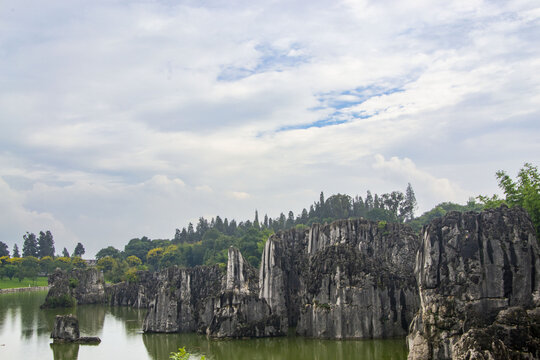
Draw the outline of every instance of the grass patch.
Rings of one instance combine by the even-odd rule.
[[[35,281],[29,278],[25,278],[21,281],[15,278],[11,280],[7,278],[0,279],[0,289],[7,289],[14,288],[29,287],[46,286],[48,285],[48,281],[47,277],[37,277]]]

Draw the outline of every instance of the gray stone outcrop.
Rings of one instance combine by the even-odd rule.
[[[314,224],[309,230],[294,229],[272,236],[267,242],[263,253],[260,274],[260,297],[267,301],[273,312],[286,319],[289,326],[297,326],[297,333],[310,337],[343,339],[406,336],[410,321],[420,305],[413,272],[415,254],[419,243],[415,234],[408,226],[397,224],[381,224],[361,219],[351,220],[337,221],[329,225]]]
[[[85,344],[96,344],[102,341],[97,337],[80,337],[79,322],[76,316],[72,315],[57,315],[55,319],[55,323],[50,337],[52,338],[55,343],[62,342]]]
[[[171,267],[156,273],[156,292],[149,304],[148,311],[143,324],[143,331],[148,332],[163,332],[167,333],[178,332],[195,332],[207,325],[204,315],[206,300],[220,293],[226,274],[217,265],[212,267],[204,266],[199,266],[192,268],[185,268]]]
[[[281,319],[278,315],[274,314],[266,301],[258,297],[259,291],[257,272],[243,257],[238,249],[231,247],[228,252],[227,276],[224,290],[216,297],[210,298],[206,305],[206,313],[212,314],[206,317],[211,320],[207,323],[206,334],[213,337],[224,338],[253,337],[263,337],[285,335],[281,330]]]
[[[524,209],[503,207],[480,213],[464,213],[452,212],[424,227],[421,246],[417,256],[415,271],[419,288],[421,307],[414,319],[408,339],[409,349],[409,359],[539,359],[538,338],[540,326],[535,308],[539,305],[540,267],[538,242],[534,228]]]

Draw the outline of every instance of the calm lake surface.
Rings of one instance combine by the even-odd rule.
[[[204,336],[193,334],[143,334],[141,329],[146,310],[139,310],[123,307],[112,307],[99,305],[85,305],[70,309],[60,309],[44,310],[38,309],[45,299],[46,291],[5,294],[0,294],[0,359],[10,359],[99,360],[103,359],[156,360],[167,360],[171,352],[185,345],[187,351],[198,356],[192,358],[197,359],[202,355],[211,360],[279,360],[285,359],[306,360],[311,359],[324,360],[328,359],[399,360],[406,359],[407,351],[405,340],[378,340],[344,341],[306,339],[294,336],[279,338],[217,341],[208,339]],[[81,336],[98,336],[103,341],[98,345],[51,345],[50,335],[54,322],[55,315],[74,313],[79,319]]]

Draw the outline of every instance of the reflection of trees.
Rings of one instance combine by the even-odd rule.
[[[79,344],[65,343],[51,343],[50,346],[53,352],[53,360],[77,360],[78,356],[79,348]]]

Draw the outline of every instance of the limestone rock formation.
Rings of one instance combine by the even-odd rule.
[[[231,247],[228,252],[228,260],[226,282],[224,291],[217,296],[209,300],[206,306],[207,312],[212,314],[205,333],[213,337],[223,338],[228,337],[234,338],[243,337],[263,337],[285,335],[281,330],[281,318],[272,312],[270,307],[265,300],[259,298],[258,278],[255,270],[243,257],[238,249]]]
[[[80,336],[79,323],[77,319],[74,315],[56,315],[54,327],[50,337],[55,340],[70,342],[76,341]]]
[[[42,307],[61,307],[72,306],[76,304],[88,304],[101,303],[105,301],[105,283],[102,272],[94,268],[86,269],[75,269],[68,272],[56,269],[54,273],[49,276],[48,282],[50,287],[45,302]]]
[[[286,319],[289,326],[297,326],[297,332],[302,335],[321,338],[376,338],[403,336],[407,334],[408,325],[419,306],[419,302],[413,273],[415,253],[418,247],[418,238],[408,226],[397,224],[380,224],[362,219],[337,221],[329,225],[313,225],[307,232],[295,229],[274,235],[267,241],[263,254],[260,272],[260,297],[267,301],[273,312]]]
[[[538,244],[534,227],[523,209],[502,207],[480,213],[464,213],[452,212],[424,227],[422,244],[417,255],[416,273],[421,301],[421,308],[413,321],[408,339],[409,349],[409,359],[492,359],[505,358],[520,359],[539,358],[538,339],[540,324],[536,310],[526,311],[539,305],[540,273],[540,261]],[[517,323],[513,323],[509,314],[515,315]],[[525,340],[537,337],[535,341]]]
[[[76,316],[72,315],[56,315],[54,327],[50,337],[52,338],[54,342],[66,342],[84,344],[96,344],[102,341],[97,337],[80,337],[79,322]]]
[[[212,267],[204,266],[199,266],[192,268],[183,268],[173,267],[162,270],[156,274],[156,292],[149,303],[148,311],[143,324],[143,331],[148,332],[195,332],[207,324],[208,318],[204,316],[206,300],[220,293],[226,275],[217,265]]]

